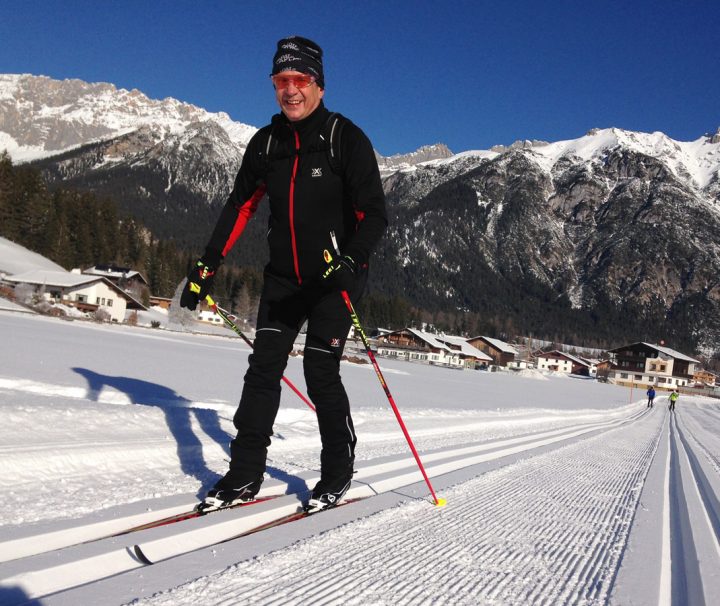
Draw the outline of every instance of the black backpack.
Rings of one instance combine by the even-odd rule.
[[[331,112],[328,117],[320,133],[319,137],[321,141],[317,146],[325,149],[329,165],[335,174],[342,176],[341,139],[343,129],[348,119],[336,112]],[[262,158],[265,166],[269,165],[269,159],[275,156],[277,145],[277,137],[272,136],[277,126],[277,121],[273,120],[267,141],[263,147],[264,151]]]

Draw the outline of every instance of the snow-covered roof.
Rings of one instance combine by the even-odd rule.
[[[643,342],[642,344],[648,346],[657,350],[660,352],[677,359],[694,363],[699,363],[699,361],[677,351],[667,347]]]
[[[0,272],[11,275],[29,271],[35,269],[41,269],[64,272],[64,268],[39,254],[32,251],[6,238],[0,237]]]
[[[443,343],[445,343],[456,346],[460,346],[460,350],[463,355],[474,357],[486,361],[492,362],[492,357],[480,350],[469,344],[465,338],[456,336],[440,335],[435,338]]]
[[[507,343],[498,339],[493,338],[485,336],[473,337],[476,338],[482,339],[490,345],[496,349],[504,353],[508,353],[510,354],[517,355],[520,353],[518,351]]]
[[[71,288],[106,280],[100,276],[94,276],[63,271],[59,271],[39,269],[35,269],[11,276],[6,277],[7,281],[18,283],[44,285],[65,288]],[[116,289],[115,285],[111,285]]]
[[[665,355],[676,359],[698,364],[700,363],[699,361],[668,347],[663,346],[646,342],[637,342],[629,345],[609,350],[611,352],[616,352],[621,349],[625,349],[630,348],[636,345],[642,345],[655,350]]]
[[[106,277],[113,279],[127,279],[138,278],[147,284],[147,280],[145,278],[139,271],[126,268],[109,265],[98,265],[82,270],[82,274],[94,275]]]
[[[408,328],[406,330],[428,343],[431,347],[444,350],[449,352],[458,353],[470,357],[474,357],[481,360],[492,361],[492,358],[485,353],[469,344],[466,339],[457,336],[441,335],[437,335],[416,329]]]
[[[576,363],[586,367],[588,367],[591,365],[590,362],[582,358],[573,355],[568,353],[562,352],[564,356],[565,356],[572,361],[576,362]]]

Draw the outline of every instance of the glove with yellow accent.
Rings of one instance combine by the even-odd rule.
[[[187,282],[180,298],[180,306],[191,310],[195,310],[199,301],[204,300],[206,296],[210,293],[216,270],[205,264],[202,260],[198,260],[196,264],[189,273],[187,278]]]
[[[329,253],[325,250],[325,260],[329,264],[322,276],[322,282],[331,289],[342,291],[348,291],[352,289],[356,281],[356,274],[357,266],[354,260],[348,255],[343,255],[337,258],[333,259]]]

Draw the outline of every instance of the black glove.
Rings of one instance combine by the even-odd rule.
[[[357,267],[355,262],[349,255],[344,255],[334,259],[329,259],[327,268],[322,277],[323,284],[334,290],[349,291],[354,287],[356,279],[356,271]]]
[[[199,301],[204,299],[210,292],[216,271],[215,269],[208,266],[202,260],[198,260],[196,264],[188,275],[186,284],[180,298],[180,306],[194,311]]]

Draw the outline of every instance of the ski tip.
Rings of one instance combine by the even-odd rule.
[[[153,563],[144,553],[141,548],[139,544],[135,544],[132,549],[137,560],[142,563],[146,565],[152,565]]]
[[[447,503],[446,499],[442,498],[438,498],[435,503],[436,506],[439,507],[443,507],[447,505]]]

